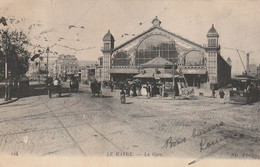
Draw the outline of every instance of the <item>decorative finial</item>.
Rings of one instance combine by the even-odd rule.
[[[161,22],[157,17],[157,16],[153,19],[152,23],[154,26],[159,27],[160,27]]]

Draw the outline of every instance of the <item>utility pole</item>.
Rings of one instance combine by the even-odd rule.
[[[249,63],[250,65],[249,57],[249,53],[246,54],[247,56],[246,69],[247,74],[249,74],[250,70]]]
[[[46,50],[47,56],[47,79],[49,76],[48,64],[49,60],[49,51],[50,51],[48,46]]]
[[[41,83],[40,77],[41,73],[40,75],[41,69],[41,65],[40,67],[41,61],[40,59],[39,62],[38,71],[39,77],[38,75],[39,79],[39,83]]]
[[[7,31],[3,32],[5,33],[5,38],[6,44],[5,48],[6,46],[5,53],[5,101],[8,101],[9,100],[8,93],[8,57],[7,53],[8,55],[7,47],[8,49],[7,45],[7,41],[8,43],[7,38]]]

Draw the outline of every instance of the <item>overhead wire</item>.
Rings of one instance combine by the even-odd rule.
[[[75,25],[90,12],[99,1],[96,1],[94,5],[89,8],[81,17],[74,22],[74,24],[70,25],[68,25],[68,30],[59,37],[57,42],[56,42],[52,45],[48,47],[37,46],[35,45],[33,46],[40,48],[45,49],[49,48],[50,49],[56,46],[58,46],[58,44],[58,42],[62,41],[59,39],[61,39],[65,40],[64,36],[73,28],[79,28],[84,29],[86,30],[85,26],[81,26],[79,27]],[[67,46],[61,45],[59,45],[60,46],[65,48],[70,49],[77,51],[86,50],[91,49],[96,47],[89,47],[84,49],[80,49],[72,48]],[[51,4],[52,6],[52,2],[51,0]],[[76,40],[79,41],[79,39]],[[48,33],[47,31],[46,33]]]
[[[163,11],[156,14],[155,16],[159,16],[163,14],[168,11],[168,10],[178,6],[185,2],[186,1],[188,0],[179,0],[179,2],[175,5],[171,7],[167,8],[166,6]],[[140,27],[141,26],[145,25],[147,23],[153,19],[150,18],[148,19],[147,19],[144,21],[139,22],[138,24],[139,25],[135,27],[130,31],[133,31]],[[122,37],[127,36],[124,34],[132,34],[130,33],[125,33],[120,36]],[[133,35],[135,35],[134,33]]]

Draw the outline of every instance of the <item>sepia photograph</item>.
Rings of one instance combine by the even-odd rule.
[[[0,0],[0,166],[22,166],[26,167],[57,166],[61,167],[80,166],[149,166],[154,167],[207,166],[260,166],[260,0],[197,0],[81,0]]]

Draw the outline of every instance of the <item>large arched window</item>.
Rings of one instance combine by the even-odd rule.
[[[178,61],[178,53],[177,53],[174,41],[173,41],[166,37],[161,35],[153,35],[151,36],[150,36],[143,41],[141,43],[138,47],[135,57],[135,65],[138,66],[151,60],[159,56],[159,55],[169,61],[173,63],[177,63]]]
[[[115,54],[113,58],[113,66],[130,66],[130,59],[126,52],[119,52]]]
[[[198,51],[194,51],[196,50],[192,51],[191,51],[186,54],[185,59],[185,65],[190,66],[203,66],[204,64],[204,56]]]

